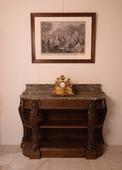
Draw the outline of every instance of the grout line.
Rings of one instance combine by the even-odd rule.
[[[39,168],[43,166],[47,161],[48,163],[48,159],[46,160],[39,165],[35,170],[39,170]]]

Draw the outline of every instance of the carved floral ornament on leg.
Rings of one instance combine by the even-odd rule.
[[[61,75],[61,76],[57,78],[57,81],[56,79],[54,86],[52,95],[53,94],[55,96],[70,96],[74,95],[72,88],[71,80],[68,78],[66,79],[64,75]]]

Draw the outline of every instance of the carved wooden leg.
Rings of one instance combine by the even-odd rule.
[[[26,119],[24,109],[24,103],[22,99],[20,102],[19,111],[20,117],[22,121],[23,127],[23,136],[21,144],[21,147],[22,149],[24,144],[27,140],[27,127],[25,125]]]
[[[86,158],[91,159],[91,158],[95,158],[97,157],[96,152],[96,120],[97,122],[96,117],[96,105],[94,101],[93,104],[92,102],[89,106],[88,113],[88,140],[87,149]]]
[[[22,142],[27,142],[28,140],[28,129],[24,124],[23,129],[23,137]]]
[[[31,113],[30,117],[31,119],[32,133],[32,147],[30,155],[30,158],[40,158],[40,153],[38,139],[38,127],[39,129],[38,124],[38,116],[39,106],[38,101],[33,101],[31,105]]]

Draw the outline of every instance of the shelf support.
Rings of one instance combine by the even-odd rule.
[[[95,101],[91,103],[90,104],[88,110],[88,138],[87,151],[86,156],[88,159],[95,158],[97,157],[96,152],[96,128],[97,124],[96,126],[97,121],[96,112],[96,103]]]
[[[40,158],[40,152],[39,148],[38,133],[39,129],[38,125],[39,127],[38,122],[38,117],[39,109],[39,105],[38,101],[32,101],[31,106],[31,110],[30,119],[32,130],[32,147],[30,155],[30,158]]]
[[[28,142],[28,131],[26,125],[26,120],[27,122],[26,117],[24,106],[24,102],[21,98],[20,103],[18,111],[19,110],[20,117],[22,121],[23,127],[23,136],[21,144],[21,147],[22,149],[24,144],[27,140]]]

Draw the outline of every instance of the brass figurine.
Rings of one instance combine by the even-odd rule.
[[[62,75],[58,78],[57,79],[55,82],[53,91],[53,95],[60,96],[70,96],[74,95],[72,90],[72,86],[71,81],[69,78],[67,80],[64,75]]]

